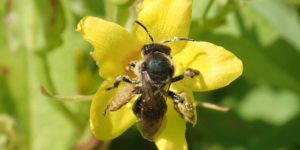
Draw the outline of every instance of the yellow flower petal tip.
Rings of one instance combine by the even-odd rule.
[[[242,74],[243,69],[243,65],[241,60],[239,59],[233,54],[222,47],[213,44],[208,42],[188,42],[184,49],[183,48],[180,52],[173,56],[173,58],[176,68],[176,75],[180,74],[187,68],[191,68],[196,69],[200,71],[200,75],[192,79],[188,78],[173,84],[182,88],[186,88],[195,91],[207,91],[217,89],[228,85]]]
[[[96,60],[96,64],[101,68],[100,72],[100,76],[104,78],[115,77],[121,74],[126,74],[126,67],[132,59],[136,59],[140,58],[140,53],[141,45],[139,41],[130,33],[122,27],[114,23],[105,21],[105,20],[95,17],[87,16],[82,19],[79,23],[77,27],[77,31],[88,41],[94,46],[95,50],[91,53],[92,57]]]

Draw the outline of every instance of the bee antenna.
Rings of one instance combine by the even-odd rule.
[[[152,42],[154,41],[147,28],[142,24],[138,21],[134,21],[141,26],[141,27],[145,29],[145,30],[148,34]]]
[[[174,39],[170,39],[168,40],[162,41],[162,43],[166,43],[170,42],[183,40],[190,41],[194,41],[194,39],[188,38],[182,38],[174,37]]]

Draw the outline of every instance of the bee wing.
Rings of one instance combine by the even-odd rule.
[[[153,136],[157,133],[160,128],[165,114],[167,109],[166,100],[165,94],[169,88],[170,84],[170,83],[166,84],[162,84],[160,87],[156,87],[151,80],[147,72],[143,72],[142,75],[142,89],[143,93],[142,94],[140,115],[139,121],[139,125],[138,126],[143,136],[150,141],[153,140]]]

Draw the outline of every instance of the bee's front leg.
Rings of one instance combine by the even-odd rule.
[[[192,77],[196,76],[200,74],[200,71],[195,69],[187,68],[189,69],[187,69],[183,72],[184,73],[178,76],[173,78],[172,81],[172,82],[176,82],[183,79],[187,77],[189,77],[194,78]]]
[[[133,84],[139,84],[141,81],[136,80],[132,79],[127,76],[123,75],[118,75],[116,79],[111,87],[106,88],[106,91],[116,88],[117,88],[121,81],[122,81]]]
[[[133,61],[129,62],[128,66],[126,68],[127,71],[134,70],[135,67],[138,62],[137,60],[135,61]]]
[[[189,122],[193,123],[195,122],[195,118],[194,111],[195,107],[193,103],[190,99],[190,98],[187,93],[183,91],[177,94],[171,91],[169,91],[168,94],[168,96],[174,100],[174,108],[182,118]]]

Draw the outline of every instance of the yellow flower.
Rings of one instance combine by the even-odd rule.
[[[99,88],[92,102],[90,113],[90,122],[93,133],[101,140],[109,140],[117,137],[136,122],[136,117],[131,110],[134,103],[134,99],[120,109],[114,112],[108,112],[106,116],[102,115],[104,109],[117,92],[124,84],[120,84],[119,88],[105,92],[105,88],[110,87],[118,75],[127,75],[133,77],[133,73],[126,71],[126,67],[131,61],[141,59],[141,47],[146,44],[151,42],[150,38],[141,26],[135,24],[131,34],[119,25],[95,17],[87,16],[82,19],[78,25],[77,30],[88,41],[94,46],[95,50],[91,54],[96,61],[100,69],[99,75],[105,80]],[[217,89],[226,86],[242,74],[243,67],[241,61],[231,53],[223,48],[207,42],[174,41],[167,44],[171,49],[171,53],[175,66],[175,76],[182,74],[185,69],[190,68],[200,70],[200,75],[193,78],[187,78],[171,84],[171,90],[175,92],[186,91],[194,103],[193,91],[207,91]],[[142,5],[142,9],[138,16],[137,20],[143,24],[149,31],[156,43],[158,42],[176,37],[188,37],[189,29],[191,21],[192,0],[145,0]],[[166,114],[167,121],[165,125],[165,129],[154,139],[157,146],[160,150],[166,150],[187,149],[187,144],[185,138],[186,122],[173,108],[173,101],[169,99],[167,101],[168,108]]]

